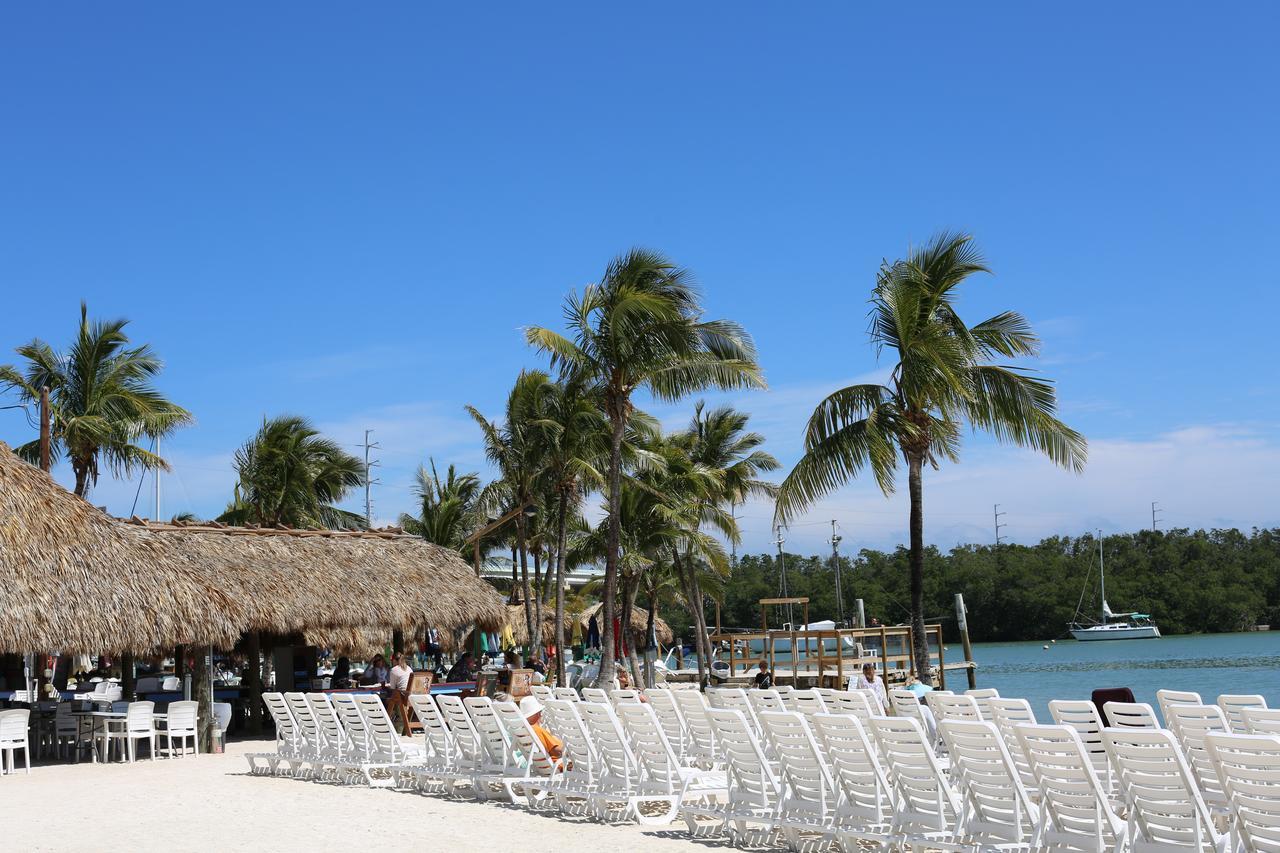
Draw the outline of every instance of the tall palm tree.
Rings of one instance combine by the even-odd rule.
[[[503,514],[520,509],[515,518],[517,554],[519,558],[526,624],[530,639],[540,635],[535,631],[533,593],[528,570],[529,522],[525,510],[536,506],[537,488],[545,463],[543,434],[548,427],[543,415],[547,397],[555,385],[544,371],[524,370],[519,375],[507,398],[503,422],[490,422],[473,405],[465,408],[481,429],[487,458],[499,470],[500,478],[486,487],[484,501]]]
[[[134,470],[170,470],[164,459],[136,444],[140,438],[161,439],[192,420],[190,412],[165,398],[152,384],[163,364],[148,345],[132,346],[125,330],[128,320],[89,321],[86,304],[82,302],[78,334],[66,353],[57,353],[49,344],[37,339],[15,350],[26,362],[23,371],[11,365],[0,366],[0,386],[15,390],[23,402],[39,401],[42,386],[50,391],[51,449],[54,460],[66,456],[75,475],[75,493],[83,498],[96,483],[103,462],[116,474],[130,475]],[[39,440],[20,445],[15,452],[32,463],[39,460]]]
[[[762,479],[760,474],[778,469],[779,464],[775,457],[761,449],[765,439],[760,433],[747,431],[749,415],[726,405],[707,411],[703,402],[699,400],[689,427],[672,438],[684,451],[692,463],[711,476],[702,480],[702,486],[694,495],[700,511],[694,526],[698,528],[704,518],[713,521],[728,507],[729,519],[719,519],[719,528],[736,540],[737,531],[731,508],[751,497],[774,497],[777,486]],[[711,649],[703,606],[702,573],[689,549],[694,540],[690,539],[680,560],[686,592],[697,631],[697,650],[700,661],[710,661]]]
[[[479,475],[475,473],[459,474],[451,463],[442,480],[432,458],[429,462],[430,467],[420,466],[416,474],[415,492],[419,501],[418,515],[400,514],[399,524],[405,531],[469,557],[468,535],[478,526],[481,517],[480,502],[482,487]]]
[[[973,274],[988,271],[970,236],[942,233],[896,262],[882,264],[870,306],[870,338],[878,351],[891,350],[897,358],[887,385],[861,384],[837,390],[818,405],[810,419],[805,438],[805,454],[782,483],[777,497],[776,518],[781,524],[869,467],[883,493],[892,494],[899,455],[907,466],[910,509],[910,580],[913,644],[922,682],[932,683],[923,618],[923,561],[922,472],[926,463],[936,468],[942,460],[957,461],[963,423],[992,433],[998,440],[1037,450],[1059,465],[1079,472],[1087,457],[1087,440],[1056,417],[1057,400],[1052,383],[1016,366],[992,363],[992,359],[1031,356],[1038,352],[1039,341],[1022,315],[1006,311],[970,327],[960,319],[955,303],[957,287]]]
[[[618,506],[621,495],[624,437],[633,408],[632,395],[643,388],[659,399],[673,401],[708,387],[729,389],[765,386],[751,339],[741,327],[731,321],[703,321],[700,298],[688,272],[653,250],[633,249],[610,262],[600,283],[586,286],[581,296],[571,295],[564,305],[569,337],[539,326],[526,329],[528,343],[551,356],[552,365],[565,376],[576,374],[600,388],[603,409],[610,422],[610,446],[607,476],[608,539],[605,555],[605,571],[603,651],[600,678],[612,679],[615,662],[614,621],[616,606],[621,530]]]
[[[344,451],[339,444],[321,435],[305,418],[287,415],[265,420],[257,433],[236,452],[234,462],[238,477],[234,500],[218,520],[233,524],[286,525],[299,528],[359,529],[366,526],[365,517],[336,507],[350,490],[364,483],[362,461]]]

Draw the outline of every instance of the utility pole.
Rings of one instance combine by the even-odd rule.
[[[736,570],[737,564],[736,546],[737,536],[731,537],[731,568]],[[731,516],[733,520],[736,534],[736,502],[731,501]]]
[[[1001,528],[1008,526],[1001,522],[1000,518],[1007,514],[999,509],[1000,505],[996,503],[993,507],[993,514],[995,529],[995,544],[997,551],[1002,542]]]
[[[370,459],[370,451],[381,448],[379,444],[369,442],[373,429],[366,429],[363,444],[357,445],[364,448],[365,512],[366,526],[372,528],[371,497],[371,485],[378,481],[372,480],[370,476],[371,467],[379,465],[379,461]]]
[[[841,568],[838,547],[843,538],[836,531],[837,522],[834,518],[831,522],[832,532],[830,542],[832,547],[835,589],[837,604],[838,625],[844,625],[842,586],[841,581]]]
[[[153,469],[154,481],[154,511],[153,518],[156,523],[160,522],[161,494],[161,470],[158,465]],[[160,456],[160,439],[157,435],[154,442],[154,452],[157,458]]]
[[[780,526],[775,526],[775,541],[778,551],[778,555],[780,570],[780,597],[785,598],[790,597],[787,581],[785,557],[783,547],[786,539],[782,536]],[[788,603],[786,606],[788,623],[793,623],[794,615],[792,606]]]
[[[1151,501],[1152,525],[1152,531],[1156,532],[1158,528],[1157,526],[1158,522],[1157,512],[1158,513],[1162,511],[1158,508],[1158,501]]]

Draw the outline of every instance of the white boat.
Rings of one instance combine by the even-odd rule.
[[[1102,621],[1097,624],[1086,625],[1076,621],[1069,624],[1070,634],[1078,641],[1093,641],[1161,638],[1161,633],[1148,614],[1136,612],[1118,613],[1112,611],[1106,599],[1105,590],[1105,572],[1102,535],[1099,530],[1099,551],[1100,589],[1102,601]]]

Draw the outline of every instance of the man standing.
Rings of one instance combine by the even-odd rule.
[[[395,653],[392,657],[393,666],[389,673],[388,684],[388,697],[387,702],[388,710],[393,719],[398,715],[400,720],[402,734],[409,735],[408,695],[410,679],[413,671],[401,653]]]

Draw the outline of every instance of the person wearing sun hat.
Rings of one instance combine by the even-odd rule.
[[[522,698],[519,703],[519,709],[534,733],[539,739],[548,755],[555,761],[560,761],[563,755],[564,749],[563,742],[541,724],[543,708],[542,703],[535,697],[530,695]]]

